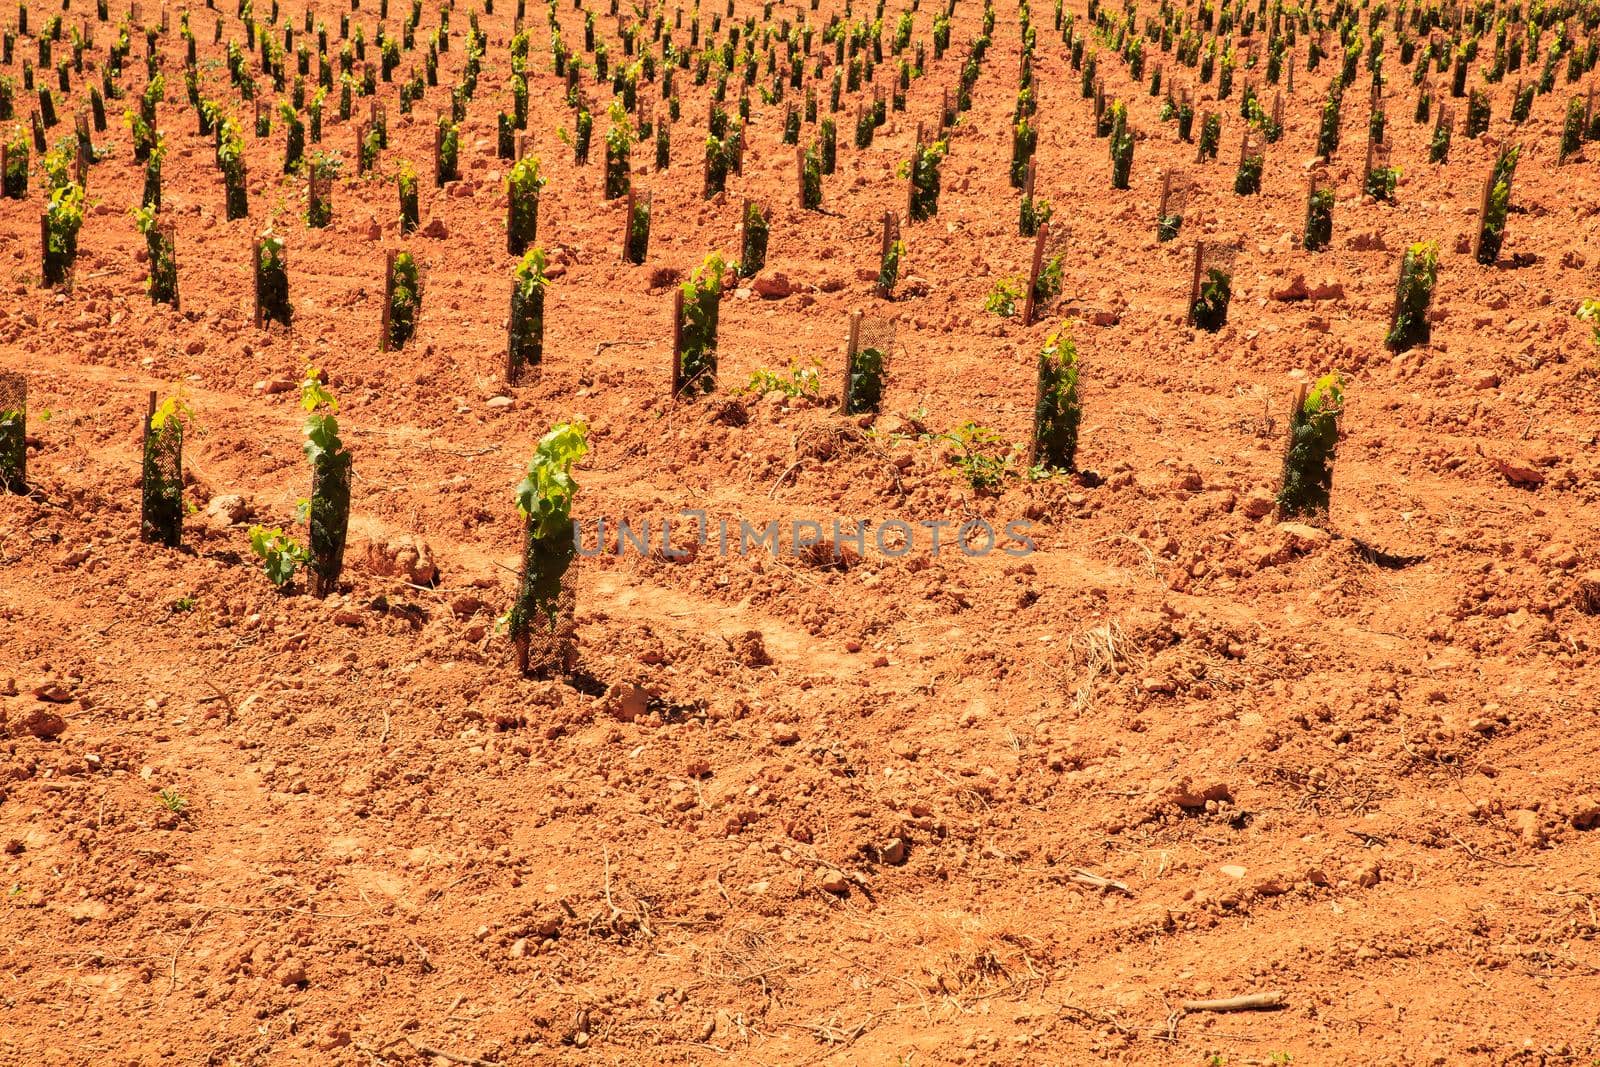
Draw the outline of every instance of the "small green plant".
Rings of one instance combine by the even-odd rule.
[[[571,593],[564,589],[564,579],[576,554],[576,537],[570,514],[579,487],[571,470],[589,451],[587,424],[580,418],[554,427],[539,440],[524,478],[513,492],[519,513],[524,521],[524,564],[517,598],[502,620],[513,642],[521,671],[527,672],[530,666],[530,644],[535,632],[547,640],[559,637],[564,615],[572,611]]]
[[[941,183],[940,165],[948,152],[948,141],[940,140],[927,145],[916,145],[903,177],[909,177],[911,184],[908,214],[912,222],[922,221],[933,217],[937,214]]]
[[[158,799],[161,805],[171,814],[181,817],[187,815],[189,803],[182,793],[172,788],[164,788],[158,794]]]
[[[874,345],[857,349],[850,358],[842,408],[845,415],[877,412],[880,408],[885,383],[887,353]]]
[[[248,532],[251,550],[262,562],[265,573],[274,586],[283,589],[288,587],[299,567],[310,562],[309,551],[280,529],[254,525]]]
[[[1053,256],[1043,263],[1033,285],[1033,297],[1036,305],[1046,305],[1062,292],[1064,281],[1064,253]]]
[[[1467,138],[1474,139],[1488,131],[1491,115],[1490,100],[1487,92],[1481,88],[1474,87],[1469,94],[1464,127],[1464,133]]]
[[[774,392],[793,398],[816,400],[820,396],[821,377],[819,367],[814,363],[803,367],[791,360],[787,375],[764,368],[755,370],[745,391],[759,396]]]
[[[831,175],[836,171],[837,149],[837,124],[832,117],[823,117],[818,124],[818,137],[817,150],[819,157],[819,167],[821,175]],[[818,204],[820,205],[820,183]]]
[[[400,210],[400,233],[407,236],[419,227],[419,209],[418,178],[414,167],[408,160],[400,160],[396,179]]]
[[[196,598],[191,595],[184,595],[173,600],[169,607],[169,611],[174,614],[180,614],[189,613],[193,611],[197,604]]]
[[[630,159],[631,147],[635,139],[635,130],[622,101],[614,98],[608,109],[609,127],[605,136],[606,158],[604,181],[604,195],[607,200],[616,199],[627,194],[630,184]]]
[[[822,163],[818,147],[815,143],[803,153],[801,161],[801,207],[805,210],[820,210],[822,203]]]
[[[1217,332],[1225,324],[1231,296],[1231,275],[1222,269],[1213,267],[1207,269],[1202,279],[1199,291],[1190,310],[1190,320],[1192,324],[1209,332]]]
[[[1436,281],[1438,249],[1434,242],[1419,242],[1409,247],[1403,256],[1392,324],[1385,342],[1393,351],[1403,351],[1427,341],[1431,333],[1427,315]]]
[[[751,277],[760,271],[765,264],[769,235],[769,221],[759,205],[752,201],[745,203],[739,272],[740,277]]]
[[[1452,125],[1449,121],[1445,121],[1446,115],[1441,105],[1439,117],[1441,121],[1437,122],[1430,140],[1429,159],[1431,163],[1442,164],[1448,160],[1452,135]]]
[[[731,165],[732,151],[729,141],[712,134],[706,138],[704,169],[703,198],[709,199],[725,191],[727,175]]]
[[[264,327],[274,320],[287,328],[292,325],[293,309],[288,297],[289,291],[284,240],[268,230],[259,241],[256,269],[256,297],[259,322]]]
[[[459,125],[443,115],[439,115],[436,136],[436,152],[435,181],[436,187],[442,187],[448,182],[459,180],[458,156],[459,152]]]
[[[649,198],[639,198],[634,201],[628,223],[625,252],[628,262],[638,265],[643,263],[647,257],[650,237],[652,206]]]
[[[43,281],[46,286],[64,285],[71,273],[76,258],[78,237],[84,218],[85,197],[82,187],[70,182],[51,191],[44,221],[45,243],[43,255]]]
[[[246,217],[248,213],[248,194],[246,186],[246,166],[244,154],[245,148],[237,123],[230,117],[223,117],[218,127],[219,141],[216,153],[217,164],[223,175],[225,190],[225,218],[230,221]]]
[[[1303,401],[1292,415],[1289,431],[1290,440],[1284,463],[1280,490],[1277,497],[1279,512],[1284,518],[1325,515],[1330,503],[1334,459],[1339,433],[1338,423],[1343,410],[1343,380],[1336,371],[1321,378],[1307,391]]]
[[[516,161],[510,169],[506,180],[509,202],[507,220],[507,249],[512,255],[521,256],[528,247],[536,242],[540,191],[548,181],[540,172],[540,160],[536,157],[528,156]]]
[[[998,434],[969,420],[947,433],[931,435],[927,439],[947,442],[953,449],[949,457],[951,461],[951,473],[965,480],[976,491],[992,491],[998,489],[1015,470],[1015,461],[1009,451],[1002,453],[1004,442]]]
[[[307,224],[312,228],[324,228],[332,221],[332,205],[330,196],[332,182],[342,170],[342,160],[339,156],[318,150],[312,157],[309,164],[309,172]]]
[[[309,366],[301,388],[301,407],[307,414],[303,449],[312,468],[312,491],[304,507],[309,533],[309,566],[313,574],[312,593],[320,598],[332,590],[341,571],[348,529],[352,456],[338,435],[338,400],[322,382],[320,372]]]
[[[1039,357],[1037,401],[1033,421],[1033,463],[1039,467],[1071,471],[1076,469],[1076,452],[1082,412],[1078,391],[1079,370],[1077,349],[1066,324],[1047,337]]]
[[[1319,251],[1327,248],[1331,241],[1332,231],[1332,215],[1335,196],[1333,188],[1327,186],[1314,187],[1309,194],[1302,243],[1306,251]]]
[[[1216,159],[1220,147],[1221,129],[1221,122],[1220,115],[1215,112],[1208,112],[1203,120],[1198,149],[1198,155],[1201,160]]]
[[[147,290],[153,303],[166,303],[178,307],[178,293],[174,243],[172,233],[161,226],[159,216],[153,208],[143,206],[132,213],[138,229],[146,238],[150,266]]]
[[[1000,317],[1008,318],[1016,315],[1016,304],[1023,296],[1024,282],[1014,277],[1009,277],[996,280],[985,302],[985,310]]]
[[[712,253],[680,288],[683,298],[678,371],[678,393],[709,393],[714,390],[717,367],[718,325],[725,261],[719,253]]]
[[[1513,177],[1520,154],[1520,146],[1514,145],[1501,149],[1489,181],[1489,189],[1480,223],[1478,244],[1475,257],[1480,264],[1493,265],[1497,260],[1503,244]]]
[[[301,167],[305,146],[305,125],[293,104],[286,100],[279,102],[279,112],[283,122],[286,138],[284,173],[297,173]]]
[[[1014,125],[1012,151],[1009,175],[1011,186],[1017,189],[1023,188],[1026,179],[1028,164],[1035,154],[1039,134],[1025,115]]]
[[[167,398],[151,415],[143,437],[141,539],[147,542],[157,542],[170,547],[178,547],[182,541],[183,505],[182,443],[193,419],[193,411],[179,394]]]
[[[1316,152],[1319,158],[1325,161],[1330,160],[1338,148],[1340,136],[1340,121],[1342,105],[1342,99],[1337,82],[1322,105]]]
[[[391,287],[389,292],[388,347],[392,349],[403,348],[414,336],[422,295],[419,269],[411,253],[403,251],[395,254]]]
[[[1127,122],[1125,105],[1119,100],[1112,105],[1112,130],[1110,136],[1109,149],[1112,162],[1112,188],[1122,190],[1128,189],[1135,141],[1133,133]]]
[[[1400,168],[1388,166],[1380,163],[1375,165],[1367,171],[1363,187],[1365,194],[1378,201],[1393,203],[1398,181],[1401,173]]]
[[[1019,211],[1019,236],[1035,236],[1040,225],[1048,222],[1053,213],[1053,207],[1047,199],[1023,195]]]
[[[26,131],[19,126],[8,137],[5,143],[5,167],[0,176],[0,197],[12,199],[24,199],[27,195],[27,180],[29,168],[29,139]]]
[[[877,281],[877,292],[883,299],[891,299],[899,277],[901,261],[906,249],[902,240],[894,239],[889,242],[882,253]]]
[[[0,490],[18,493],[26,492],[26,418],[25,385],[17,386],[17,380],[6,381],[0,377],[0,384],[13,385],[7,391],[6,404],[0,406]]]
[[[507,382],[516,383],[520,378],[525,367],[537,366],[541,363],[544,319],[544,298],[549,279],[545,273],[546,259],[543,249],[536,246],[526,252],[514,270],[508,336]]]
[[[1583,141],[1586,112],[1585,98],[1574,95],[1568,102],[1558,152],[1558,158],[1563,161],[1570,155],[1578,151]]]
[[[1261,187],[1261,179],[1264,166],[1264,156],[1258,153],[1254,154],[1247,153],[1241,161],[1236,176],[1234,189],[1237,195],[1252,195],[1259,194]]]

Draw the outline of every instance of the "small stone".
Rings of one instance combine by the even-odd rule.
[[[307,977],[303,964],[291,957],[284,960],[274,971],[274,977],[279,984],[285,987],[295,987],[304,986],[307,982]]]
[[[841,871],[831,868],[822,868],[817,871],[816,877],[819,887],[827,892],[841,895],[848,894],[850,883],[848,877]]]
[[[71,691],[65,687],[55,682],[45,682],[33,688],[33,694],[37,699],[53,703],[69,703],[74,699]]]
[[[798,742],[802,736],[799,731],[794,725],[786,723],[775,723],[772,729],[771,737],[774,743],[781,745],[786,745]]]
[[[1303,274],[1297,273],[1288,281],[1272,289],[1269,294],[1274,301],[1296,301],[1305,299],[1308,294],[1305,278]]]
[[[1273,511],[1276,506],[1276,500],[1273,494],[1266,488],[1258,486],[1251,490],[1241,504],[1241,510],[1248,519],[1259,519]]]
[[[901,838],[895,837],[889,839],[880,851],[880,857],[886,864],[897,865],[904,863],[908,855],[906,842]]]
[[[1345,291],[1343,284],[1337,280],[1329,277],[1322,277],[1308,287],[1307,294],[1310,299],[1315,301],[1344,299]]]
[[[206,510],[207,517],[227,525],[237,524],[250,515],[250,507],[243,496],[231,494],[214,496],[208,503]]]
[[[485,406],[491,409],[498,410],[503,410],[511,408],[514,404],[514,399],[508,396],[500,395],[489,398],[485,403]]]
[[[752,284],[753,291],[763,299],[778,300],[786,298],[794,292],[794,287],[787,275],[780,271],[776,271],[770,274],[763,274],[755,279]]]
[[[1237,865],[1223,865],[1218,869],[1226,876],[1236,879],[1241,879],[1247,874],[1247,868]]]
[[[1516,831],[1526,847],[1537,849],[1543,847],[1547,840],[1538,812],[1528,809],[1517,809],[1510,812],[1508,818],[1512,828]]]
[[[1289,547],[1296,552],[1310,552],[1330,542],[1331,536],[1328,531],[1302,523],[1287,522],[1278,524],[1276,528],[1279,533],[1287,542]]]
[[[36,707],[25,713],[17,722],[16,727],[17,732],[33,736],[40,739],[53,739],[64,732],[67,725],[63,717],[47,708]]]
[[[1535,488],[1543,484],[1546,479],[1544,474],[1531,464],[1509,459],[1495,460],[1498,471],[1509,483],[1530,488]]]
[[[508,949],[508,957],[514,959],[521,959],[527,957],[529,950],[529,939],[526,937],[520,937],[515,940]]]

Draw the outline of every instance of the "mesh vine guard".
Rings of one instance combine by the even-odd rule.
[[[164,419],[159,429],[152,426],[156,408],[156,395],[152,391],[149,395],[146,415],[143,424],[143,459],[141,513],[141,540],[176,548],[182,541],[183,514],[182,491],[183,485],[182,462],[183,424],[177,414]]]
[[[341,572],[347,537],[352,467],[352,456],[347,450],[336,453],[325,453],[315,465],[309,511],[310,569],[312,573],[312,591],[315,596],[322,597],[333,591]]]
[[[576,660],[575,621],[575,583],[574,566],[577,558],[575,532],[568,528],[553,536],[542,538],[533,536],[534,523],[530,518],[524,526],[523,565],[517,598],[512,610],[508,629],[515,650],[519,672],[526,674],[543,674],[555,670],[571,670]]]
[[[864,316],[858,312],[852,317],[841,391],[841,413],[847,415],[875,413],[880,409],[890,355],[894,344],[896,324],[892,319]]]
[[[0,489],[15,493],[26,493],[26,430],[27,378],[19,373],[2,372],[0,376]]]

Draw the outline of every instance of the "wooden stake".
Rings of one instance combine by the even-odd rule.
[[[382,308],[382,331],[380,339],[380,352],[389,352],[391,340],[392,299],[394,286],[395,251],[391,249],[386,252],[386,267],[384,289],[384,300]]]
[[[1474,260],[1478,259],[1493,186],[1494,170],[1492,166],[1490,173],[1485,179],[1480,199],[1479,212],[1479,224],[1474,235],[1472,246],[1472,253]]]
[[[1157,231],[1159,237],[1162,225],[1168,213],[1167,209],[1170,196],[1172,178],[1171,169],[1163,170],[1162,179],[1162,186],[1158,208]]]
[[[629,263],[629,247],[631,232],[631,224],[634,213],[635,199],[635,193],[630,183],[629,189],[626,195],[626,200],[622,231],[621,250],[621,260],[625,263]]]
[[[890,211],[884,211],[882,218],[882,237],[880,253],[880,276],[882,263],[886,260],[889,255],[896,227],[896,219],[894,213]],[[891,294],[880,283],[875,290],[880,298],[887,300]]]
[[[1034,320],[1035,308],[1034,294],[1042,265],[1043,254],[1049,232],[1049,222],[1040,223],[1035,241],[1024,308],[1023,323],[1024,327],[1031,326]]]
[[[263,322],[261,303],[261,287],[262,283],[261,270],[261,242],[259,238],[254,241],[252,248],[252,264],[254,303],[254,326],[258,329],[262,328]]]
[[[671,399],[676,402],[683,385],[681,359],[682,348],[683,292],[681,286],[675,286],[674,290],[671,388]]]
[[[850,389],[850,375],[859,347],[860,326],[864,315],[858,310],[851,313],[846,357],[844,362],[840,405],[839,412],[847,415]]]
[[[1203,242],[1196,242],[1194,252],[1191,282],[1186,320],[1190,325],[1194,325],[1194,308],[1200,294],[1200,284],[1203,253]]]

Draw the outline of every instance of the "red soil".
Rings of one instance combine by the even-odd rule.
[[[508,271],[494,112],[508,106],[504,0],[462,136],[462,182],[431,189],[432,118],[461,62],[462,8],[440,82],[410,119],[393,102],[383,172],[416,160],[432,234],[400,239],[392,183],[341,178],[329,230],[304,227],[304,183],[281,180],[282,132],[249,144],[251,219],[223,222],[221,184],[183,96],[175,11],[167,53],[165,210],[176,220],[182,313],[148,303],[131,209],[142,186],[120,125],[107,133],[71,293],[38,288],[38,192],[0,206],[0,366],[31,375],[34,497],[0,500],[0,692],[0,1052],[4,1063],[325,1063],[426,1061],[418,1045],[497,1063],[994,1063],[1155,1062],[1584,1063],[1600,1055],[1595,620],[1596,353],[1573,309],[1596,290],[1600,192],[1592,160],[1555,167],[1564,87],[1511,128],[1509,84],[1496,87],[1492,132],[1431,167],[1402,70],[1387,104],[1401,178],[1395,206],[1360,199],[1362,92],[1347,105],[1332,249],[1314,256],[1297,245],[1318,107],[1332,64],[1299,79],[1258,198],[1232,195],[1239,109],[1225,100],[1222,163],[1200,165],[1109,51],[1100,66],[1140,133],[1129,192],[1110,191],[1107,158],[1045,5],[1038,19],[1039,189],[1070,227],[1064,300],[1031,328],[984,313],[985,294],[1030,258],[1006,177],[1018,44],[1015,6],[1005,1],[972,108],[952,138],[938,217],[910,227],[900,297],[875,301],[879,215],[904,203],[894,170],[954,77],[981,10],[963,2],[946,54],[864,152],[841,121],[839,173],[825,181],[825,214],[800,212],[776,110],[756,102],[743,175],[711,203],[698,198],[706,93],[682,73],[671,170],[654,175],[641,144],[634,180],[655,193],[655,232],[646,266],[620,265],[621,206],[600,199],[604,88],[599,86],[592,165],[573,166],[542,13],[533,8],[530,146],[548,171],[539,236],[555,262],[543,379],[509,390],[500,381]],[[728,520],[1033,520],[1033,556],[867,555],[838,570],[793,558],[583,559],[577,567],[582,683],[518,679],[492,621],[511,599],[521,533],[509,491],[541,432],[580,411],[594,427],[577,513],[657,521],[691,507]],[[345,588],[326,601],[275,592],[249,554],[243,524],[203,514],[212,497],[241,494],[257,521],[287,526],[308,482],[292,383],[309,361],[329,371],[358,471]],[[918,439],[970,419],[1025,444],[1042,338],[1072,316],[1083,365],[1083,462],[1104,484],[1012,481],[981,496],[950,474],[946,447]],[[734,255],[743,196],[772,206],[770,267],[794,288],[783,300],[731,293],[722,310],[722,392],[698,403],[668,403],[670,283],[715,248]],[[1337,367],[1349,399],[1327,531],[1277,523],[1269,513],[1295,384]],[[821,359],[831,393],[851,310],[898,321],[888,392],[874,435],[816,405],[737,393],[755,370]],[[178,384],[196,410],[185,552],[138,543],[138,427],[147,392]],[[1432,343],[1396,357],[1382,347],[1401,250],[1428,237],[1443,247]],[[1239,242],[1231,323],[1214,336],[1183,325],[1192,239]],[[1525,143],[1502,264],[1483,268],[1464,251],[1496,144]],[[248,245],[269,221],[288,239],[294,335],[251,328]],[[384,249],[402,247],[427,271],[419,338],[402,351],[377,354]],[[1154,242],[1160,173],[1184,166],[1196,184],[1181,240]],[[430,545],[439,585],[418,589],[368,561],[410,536]],[[1179,1001],[1277,990],[1280,1012],[1174,1017]],[[227,91],[207,13],[195,13],[209,96]],[[354,162],[330,100],[325,140]],[[566,41],[581,44],[581,14],[562,5]],[[142,39],[122,84],[143,88]],[[1416,561],[1379,568],[1362,545]],[[1278,300],[1298,275],[1317,298]]]

